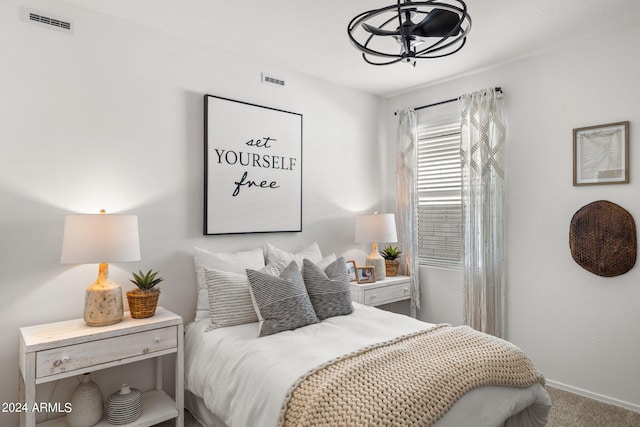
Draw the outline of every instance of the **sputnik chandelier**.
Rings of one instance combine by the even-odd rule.
[[[461,0],[423,1],[398,0],[396,4],[364,12],[354,17],[348,25],[348,35],[353,45],[361,51],[363,59],[368,63],[374,65],[385,65],[401,62],[408,63],[415,67],[417,59],[439,58],[458,52],[466,42],[466,38],[471,28],[471,20],[465,3]]]

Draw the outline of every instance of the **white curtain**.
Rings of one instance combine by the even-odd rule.
[[[403,253],[401,258],[402,262],[398,273],[411,276],[411,314],[415,316],[415,311],[420,308],[420,290],[418,272],[417,206],[415,174],[416,176],[417,130],[417,112],[413,109],[398,110],[397,146],[398,152],[396,170],[397,179],[396,220],[398,239],[401,245],[400,249]]]
[[[464,275],[464,322],[477,330],[499,337],[504,337],[504,293],[505,271],[504,267],[505,223],[505,160],[506,126],[503,110],[503,95],[494,89],[487,89],[461,96],[458,101],[461,117],[462,203],[463,207],[464,249],[463,261]]]

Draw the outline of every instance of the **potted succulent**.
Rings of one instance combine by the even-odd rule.
[[[158,271],[154,272],[150,269],[147,273],[143,273],[140,269],[139,274],[132,273],[133,279],[129,280],[138,287],[126,293],[127,299],[129,305],[130,313],[132,318],[143,318],[152,317],[155,313],[156,307],[160,293],[160,289],[154,287],[164,280],[162,277],[158,277]]]
[[[399,248],[389,245],[379,252],[385,260],[386,276],[393,277],[397,275],[398,269],[400,262],[398,258],[402,252],[397,249]]]

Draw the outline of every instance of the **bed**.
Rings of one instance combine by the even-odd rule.
[[[468,328],[429,324],[409,317],[350,302],[348,314],[332,315],[305,325],[260,336],[270,319],[260,315],[260,292],[244,302],[258,308],[254,322],[251,316],[212,327],[221,318],[211,317],[201,311],[185,330],[185,406],[203,425],[224,427],[249,426],[330,425],[432,425],[437,427],[456,426],[513,426],[536,427],[545,425],[551,404],[542,377],[519,349],[510,343],[480,334]],[[256,263],[247,262],[247,253],[235,267],[229,267],[236,261],[226,253],[221,259],[202,262],[209,254],[202,252],[196,255],[196,271],[200,273],[199,290],[199,310],[207,307],[200,299],[205,289],[209,303],[219,301],[222,295],[234,301],[238,300],[228,286],[218,289],[221,293],[212,292],[211,271],[218,271],[217,283],[227,282],[229,277],[237,279],[234,290],[247,281],[240,271],[220,273],[217,267],[232,270],[237,267],[264,267],[275,261],[266,250],[266,260],[261,262],[258,251],[252,254]],[[444,340],[458,346],[454,352],[448,346],[444,352],[453,356],[456,371],[453,378],[438,379],[434,371],[421,372],[421,365],[443,366],[448,373],[451,363],[437,364],[446,357],[432,354],[411,365],[399,361],[417,354],[417,344],[432,346]],[[457,342],[459,336],[490,344],[497,353],[508,352],[519,361],[517,366],[508,360],[480,354],[480,362],[469,362],[467,351],[475,346]],[[340,264],[334,256],[323,258],[317,249],[311,256],[321,269]],[[291,260],[310,257],[309,250],[296,257],[289,253],[284,260],[292,270]],[[417,389],[404,390],[404,384],[416,383],[428,398],[418,398]],[[476,369],[491,371],[488,380],[478,380]],[[448,387],[458,379],[462,382],[452,392]],[[425,406],[415,419],[413,407]],[[392,402],[377,410],[378,402]],[[234,316],[241,311],[232,303]],[[527,364],[525,372],[519,368],[522,361]],[[230,307],[228,299],[223,301],[223,307]],[[363,368],[366,364],[373,365],[375,369]],[[432,382],[436,387],[425,387]]]

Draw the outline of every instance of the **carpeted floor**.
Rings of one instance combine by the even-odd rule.
[[[553,403],[547,427],[640,427],[640,413],[627,410],[622,408],[586,398],[551,387],[547,387]],[[185,427],[202,427],[189,413],[185,411]],[[154,427],[167,427],[174,426],[174,420],[159,424]]]
[[[640,427],[640,413],[628,410],[614,405],[610,405],[551,387],[547,387],[553,403],[547,427]]]

